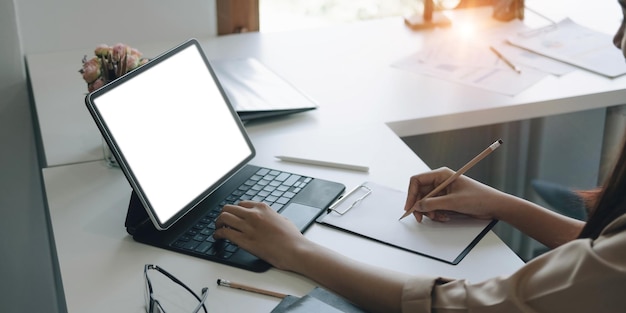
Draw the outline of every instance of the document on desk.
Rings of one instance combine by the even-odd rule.
[[[576,69],[572,66],[509,44],[505,41],[509,35],[529,30],[522,22],[516,20],[510,22],[475,30],[472,35],[464,35],[458,32],[446,30],[437,30],[432,33],[424,49],[397,61],[391,65],[395,68],[442,79],[507,95],[514,96],[538,82],[550,74],[561,76]],[[508,60],[521,68],[521,72],[515,72],[501,57],[494,53],[490,47],[494,47]]]
[[[612,78],[626,74],[626,65],[621,51],[612,44],[612,35],[593,30],[580,25],[567,18],[558,23],[530,33],[522,33],[508,37],[508,41],[512,44],[545,56]]]
[[[371,182],[366,182],[344,196],[333,210],[318,219],[318,223],[330,226],[408,251],[412,252],[452,264],[458,264],[491,228],[497,222],[492,220],[480,220],[457,214],[453,214],[448,222],[436,222],[426,218],[420,224],[413,218],[398,220],[398,214],[402,213],[406,199],[407,193]]]

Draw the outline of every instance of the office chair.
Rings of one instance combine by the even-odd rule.
[[[541,180],[536,179],[531,181],[531,186],[544,201],[548,204],[549,208],[556,212],[575,219],[582,220],[587,220],[587,210],[582,198],[571,189],[562,185]],[[550,250],[546,247],[542,246],[534,249],[532,256],[533,258]]]
[[[533,188],[548,205],[556,212],[580,220],[586,220],[587,216],[587,211],[583,202],[582,198],[571,189],[559,184],[536,179],[531,181],[531,184]]]

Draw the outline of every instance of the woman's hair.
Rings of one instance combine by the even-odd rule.
[[[620,216],[626,213],[626,141],[622,145],[622,149],[616,161],[613,171],[606,181],[601,189],[592,190],[584,192],[579,192],[585,204],[589,205],[590,210],[588,220],[581,232],[578,238],[589,238],[593,239],[597,238],[605,227]]]

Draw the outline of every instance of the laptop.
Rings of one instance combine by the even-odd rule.
[[[317,105],[311,98],[274,72],[257,59],[253,58],[230,58],[226,59],[211,60],[211,65],[229,100],[243,122],[303,112],[316,109]]]
[[[248,164],[255,155],[255,149],[241,121],[225,93],[198,42],[194,39],[190,39],[147,63],[86,96],[85,100],[87,107],[102,135],[118,162],[132,189],[126,220],[126,229],[135,241],[257,272],[266,271],[270,265],[230,242],[214,239],[212,234],[215,229],[214,219],[218,216],[223,205],[244,200],[262,201],[268,203],[272,208],[292,221],[303,231],[343,193],[345,186],[339,183]]]

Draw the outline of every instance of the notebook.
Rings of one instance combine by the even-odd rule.
[[[278,75],[258,60],[254,58],[236,58],[232,59],[225,59],[211,60],[211,65],[226,94],[242,121],[292,114],[316,109],[317,105],[313,100],[301,91]]]
[[[126,219],[126,228],[136,241],[226,264],[258,272],[266,270],[271,266],[231,243],[215,240],[211,234],[215,227],[211,219],[215,218],[225,203],[236,203],[241,198],[256,200],[254,192],[267,193],[266,186],[282,189],[268,194],[276,196],[269,203],[276,210],[290,219],[303,231],[346,189],[342,184],[321,179],[259,167],[248,163],[255,155],[255,150],[236,112],[226,96],[198,42],[193,38],[155,58],[145,65],[87,95],[85,101],[91,115],[133,189]],[[256,186],[261,183],[261,190],[251,190]]]

